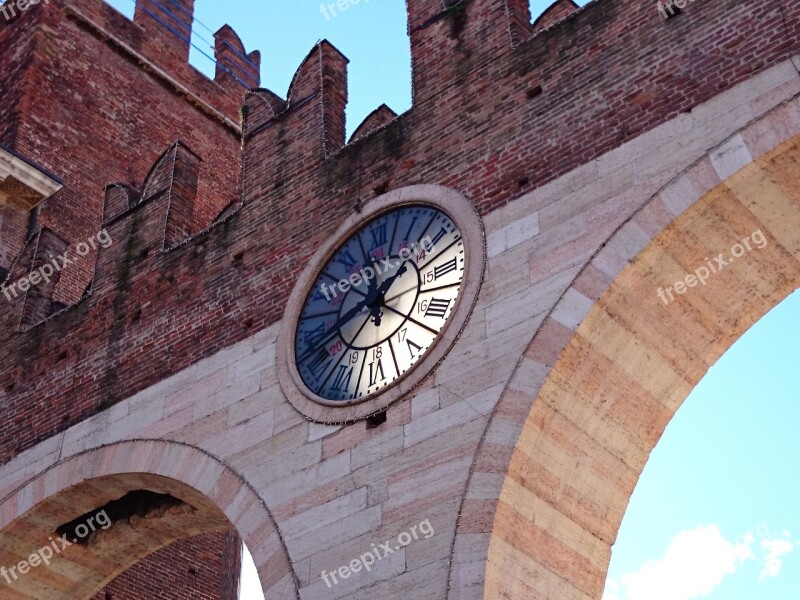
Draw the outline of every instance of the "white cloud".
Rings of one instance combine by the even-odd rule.
[[[783,561],[783,556],[791,552],[794,548],[789,532],[784,532],[784,537],[781,539],[765,539],[761,541],[760,545],[766,552],[764,559],[764,564],[758,580],[762,582],[768,577],[776,577],[780,572]]]
[[[679,533],[671,542],[663,558],[646,562],[637,572],[624,574],[621,579],[626,599],[631,600],[690,600],[707,596],[729,575],[734,573],[744,562],[755,558],[751,547],[755,538],[749,534],[736,544],[727,540],[715,524]]]
[[[790,532],[784,531],[781,536],[773,537],[765,525],[758,528],[759,543],[755,545],[756,538],[751,532],[732,542],[724,537],[717,525],[704,525],[692,530],[682,532],[672,539],[663,558],[647,561],[635,572],[625,573],[617,579],[608,578],[602,600],[691,600],[708,597],[725,578],[735,573],[745,562],[754,561],[762,566],[758,582],[779,575],[785,558],[795,547]]]

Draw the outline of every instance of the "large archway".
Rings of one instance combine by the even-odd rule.
[[[124,570],[172,542],[203,533],[236,529],[256,556],[266,598],[297,598],[297,587],[283,541],[265,504],[240,476],[213,456],[186,444],[149,440],[120,442],[80,453],[58,462],[12,490],[7,490],[0,502],[0,562],[4,593],[11,600],[87,600]]]
[[[508,427],[525,412],[524,425],[511,453],[498,501],[465,502],[460,528],[475,523],[477,514],[492,514],[484,598],[568,598],[597,600],[601,597],[610,554],[628,500],[649,455],[672,416],[706,371],[750,326],[800,286],[800,141],[800,114],[795,103],[786,104],[715,149],[660,192],[613,236],[581,273],[534,338],[496,410],[471,477],[492,473],[503,460],[502,438],[509,439]]]

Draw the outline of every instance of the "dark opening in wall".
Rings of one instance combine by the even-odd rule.
[[[70,522],[60,526],[56,529],[56,533],[77,544],[88,546],[92,536],[86,534],[101,529],[108,529],[116,523],[129,520],[132,516],[145,517],[154,513],[162,513],[170,508],[185,505],[183,501],[167,494],[161,494],[146,490],[136,490],[129,493],[117,500],[112,501],[97,509],[84,514]]]
[[[371,429],[376,428],[383,424],[387,421],[387,411],[380,412],[367,418],[366,425],[367,430]]]

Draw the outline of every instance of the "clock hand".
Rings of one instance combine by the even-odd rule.
[[[380,298],[390,289],[393,283],[407,271],[407,262],[403,262],[397,272],[392,276],[384,281],[377,289],[377,297]]]
[[[327,344],[327,342],[338,334],[342,326],[357,316],[367,305],[367,300],[366,298],[358,303],[350,310],[335,321],[327,333],[313,344],[309,346],[305,353],[296,361],[300,363],[315,352],[321,347]]]

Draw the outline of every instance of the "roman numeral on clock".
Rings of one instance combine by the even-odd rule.
[[[349,272],[356,263],[356,259],[352,255],[348,248],[342,252],[342,253],[335,261],[343,266],[346,272]]]
[[[447,300],[435,298],[431,300],[425,313],[425,317],[431,316],[432,317],[444,318],[452,300]]]
[[[457,257],[454,257],[453,259],[439,266],[435,267],[434,272],[434,277],[437,281],[441,277],[457,269]]]
[[[327,371],[330,364],[331,364],[332,360],[326,348],[321,348],[313,357],[308,364],[308,368],[317,380]]]
[[[325,331],[325,324],[323,323],[314,329],[310,330],[306,330],[302,332],[303,338],[303,342],[306,346],[311,347],[324,335]]]
[[[339,370],[332,385],[332,389],[336,391],[343,392],[349,388],[354,369],[345,365],[339,365]]]
[[[387,223],[382,223],[370,229],[370,233],[372,238],[372,248],[373,250],[387,243]]]
[[[406,340],[409,352],[412,358],[416,356],[416,353],[418,352],[422,350],[422,347],[418,345],[409,339]]]
[[[446,229],[443,226],[432,240],[432,246],[436,246],[447,233]]]
[[[369,387],[376,385],[377,380],[379,373],[381,381],[385,380],[386,378],[382,364],[382,358],[376,362],[370,363],[369,366]]]

